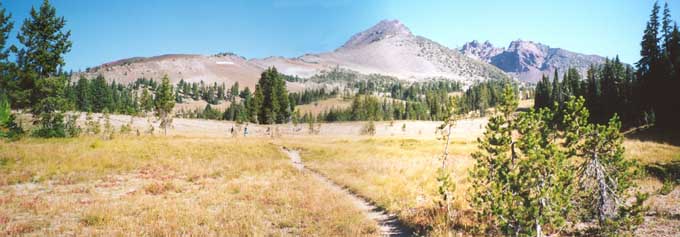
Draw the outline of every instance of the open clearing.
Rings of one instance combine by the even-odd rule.
[[[318,133],[310,134],[306,124],[270,126],[248,124],[249,136],[229,134],[230,127],[242,129],[246,126],[220,121],[177,119],[167,135],[145,135],[150,123],[145,118],[133,118],[134,130],[140,130],[140,136],[116,134],[112,140],[98,136],[87,136],[75,139],[26,139],[16,142],[0,142],[0,235],[30,234],[35,235],[210,235],[224,234],[238,236],[381,235],[380,221],[370,216],[344,190],[331,187],[314,176],[315,172],[388,213],[409,227],[429,235],[441,235],[446,233],[437,204],[437,184],[434,171],[440,164],[437,158],[443,150],[443,141],[436,139],[438,122],[414,121],[376,122],[376,136],[360,136],[364,122],[321,124]],[[469,154],[476,149],[475,139],[483,132],[484,119],[460,120],[454,130],[448,166],[456,184],[453,207],[459,210],[456,214],[456,225],[462,229],[472,226],[467,214],[469,208],[465,190],[467,186],[467,170],[474,163]],[[680,226],[680,189],[677,185],[668,195],[658,194],[663,184],[656,176],[650,174],[639,182],[642,190],[653,194],[647,202],[650,208],[645,223],[638,231],[639,236],[671,236],[678,233]],[[627,157],[639,160],[646,167],[652,166],[669,167],[680,162],[680,146],[628,138],[625,142]],[[301,172],[291,165],[289,157],[281,150],[282,145],[297,150],[306,167],[314,172]],[[111,123],[117,127],[130,121],[131,117],[111,115]]]
[[[302,172],[308,172],[320,182],[336,192],[344,193],[354,206],[359,209],[370,219],[375,221],[378,225],[379,234],[382,236],[409,236],[413,235],[412,230],[399,221],[394,215],[387,213],[383,210],[377,207],[364,198],[331,181],[326,177],[313,170],[306,169],[298,151],[289,149],[284,147],[282,151],[290,157],[292,165]]]
[[[327,111],[331,109],[345,109],[351,107],[352,100],[337,97],[335,98],[331,98],[314,102],[309,104],[301,105],[296,106],[296,110],[299,110],[302,115],[310,113],[316,116],[321,113]]]
[[[299,172],[290,165],[287,157],[280,152],[278,147],[265,140],[226,141],[222,138],[142,137],[123,137],[106,141],[94,138],[51,140],[38,140],[28,139],[15,143],[1,143],[0,148],[1,167],[0,178],[0,235],[14,235],[30,233],[40,235],[204,235],[262,236],[269,235],[364,235],[377,233],[376,224],[367,218],[340,193],[330,190],[310,176]]]

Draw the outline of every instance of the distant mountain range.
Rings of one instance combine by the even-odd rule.
[[[590,65],[596,65],[604,62],[605,58],[600,56],[580,54],[559,48],[553,48],[543,44],[530,41],[517,40],[511,42],[507,49],[495,47],[487,41],[483,43],[476,41],[468,42],[458,49],[463,54],[471,58],[477,59],[491,64],[499,68],[505,72],[523,81],[530,82],[537,82],[543,74],[552,76],[556,68],[560,75],[569,68],[576,68],[584,75]]]
[[[364,74],[380,74],[412,81],[426,80],[430,78],[443,78],[460,81],[468,84],[477,81],[515,77],[527,81],[537,81],[541,74],[551,72],[556,68],[576,67],[585,70],[589,64],[602,62],[604,58],[597,56],[579,54],[527,41],[513,41],[507,49],[495,47],[487,42],[481,44],[476,41],[465,44],[461,49],[452,49],[424,37],[415,35],[398,20],[384,20],[370,28],[354,35],[340,47],[333,51],[314,54],[306,54],[296,58],[272,57],[257,59],[248,59],[232,53],[225,53],[214,55],[171,54],[152,57],[137,57],[115,61],[91,68],[81,74],[90,77],[102,75],[108,79],[123,82],[130,82],[140,78],[160,78],[166,74],[175,82],[181,79],[190,82],[223,83],[230,84],[237,82],[244,86],[254,87],[262,71],[268,67],[274,66],[282,73],[293,76],[308,77],[338,67]],[[305,86],[298,83],[288,83],[289,89],[298,90]]]

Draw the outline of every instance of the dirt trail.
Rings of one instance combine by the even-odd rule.
[[[335,183],[315,170],[309,169],[305,167],[298,151],[293,150],[283,147],[283,152],[289,156],[293,166],[302,172],[308,172],[316,179],[320,182],[325,184],[328,188],[336,192],[341,193],[348,197],[350,201],[368,217],[378,223],[379,231],[381,236],[413,236],[413,231],[405,225],[399,221],[395,215],[388,213],[381,208],[376,206],[366,199],[352,192],[346,188],[340,185]]]

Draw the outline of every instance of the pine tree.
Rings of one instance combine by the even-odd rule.
[[[156,92],[156,95],[154,99],[155,108],[156,112],[156,116],[161,120],[160,127],[164,129],[164,132],[167,136],[167,129],[172,123],[173,118],[172,111],[175,105],[175,101],[173,92],[173,88],[171,84],[167,75],[162,78],[162,82]]]
[[[57,17],[55,8],[51,6],[48,0],[44,0],[38,11],[34,8],[31,8],[30,17],[25,20],[17,37],[19,42],[24,46],[17,52],[17,61],[20,68],[20,88],[22,96],[26,96],[29,98],[22,98],[22,102],[29,102],[23,106],[36,103],[45,97],[37,86],[37,81],[60,74],[64,63],[63,55],[70,51],[72,44],[70,40],[70,31],[64,31],[66,20],[62,17]]]
[[[662,50],[666,52],[668,52],[668,48],[670,47],[673,29],[673,22],[671,17],[670,10],[668,3],[669,2],[665,2],[664,7],[663,15],[662,16],[661,29],[662,45]]]
[[[287,123],[291,116],[292,112],[289,101],[288,97],[288,93],[286,89],[285,81],[282,76],[277,74],[275,85],[274,89],[276,94],[278,105],[279,110],[276,117],[276,123]]]
[[[509,213],[518,216],[519,223],[513,228],[514,233],[522,232],[532,236],[544,236],[544,234],[552,234],[557,233],[567,224],[567,217],[572,210],[571,198],[574,191],[572,186],[573,172],[570,168],[568,158],[564,151],[552,140],[554,132],[551,125],[553,114],[549,109],[545,108],[536,112],[522,113],[517,120],[516,129],[519,135],[515,147],[511,148],[512,156],[512,163],[514,174],[511,178],[511,190],[515,195],[514,210]],[[519,225],[520,231],[515,227]]]
[[[78,110],[83,111],[90,111],[92,110],[91,103],[93,97],[92,96],[92,89],[91,91],[89,80],[87,79],[83,76],[81,76],[77,83],[75,88],[77,97],[76,106]]]
[[[254,104],[257,116],[257,121],[262,124],[284,123],[288,121],[291,115],[288,94],[285,88],[285,82],[282,75],[277,72],[276,68],[271,67],[263,72],[256,86]]]
[[[89,93],[92,97],[92,112],[102,112],[106,108],[108,108],[111,103],[111,93],[106,81],[103,76],[99,75],[90,83],[90,88],[91,92]]]
[[[541,80],[537,83],[536,87],[535,98],[535,104],[534,108],[537,110],[540,108],[553,106],[552,105],[552,96],[551,91],[552,93],[552,87],[550,83],[549,79],[547,76],[543,75]]]
[[[140,100],[141,108],[143,112],[149,112],[153,110],[154,108],[154,101],[151,94],[149,93],[148,89],[144,88],[142,91],[142,96],[141,94]]]
[[[659,40],[658,36],[659,30],[658,31],[659,26],[658,17],[659,9],[658,2],[655,2],[641,42],[641,53],[640,51],[641,58],[636,64],[638,77],[641,82],[641,89],[640,100],[643,101],[643,109],[649,111],[653,110],[652,106],[656,101],[657,77],[656,72],[658,66],[658,62],[661,57],[660,52],[660,48],[658,44]]]
[[[230,89],[229,98],[233,101],[239,94],[239,83],[237,82],[235,82]]]
[[[479,151],[472,154],[476,162],[470,173],[471,181],[472,206],[475,211],[482,230],[489,230],[500,229],[505,233],[512,233],[517,232],[512,229],[519,229],[519,219],[515,216],[511,214],[513,201],[508,189],[511,185],[508,181],[514,174],[511,173],[512,159],[511,147],[513,143],[512,138],[512,113],[516,108],[517,102],[513,100],[513,96],[509,95],[501,102],[502,104],[498,107],[501,113],[490,118],[483,136],[478,139],[478,145]],[[490,219],[487,217],[499,217],[500,218]]]
[[[551,95],[551,99],[552,103],[557,103],[558,105],[562,103],[564,94],[559,81],[558,71],[559,70],[555,69],[552,84]],[[552,104],[549,106],[553,106]]]
[[[670,82],[667,88],[680,88],[680,32],[677,25],[674,25],[669,42],[668,50],[668,54],[670,62],[671,67],[670,74]],[[672,100],[668,100],[668,105],[671,109],[670,120],[675,122],[673,124],[675,132],[680,131],[680,124],[676,122],[680,120],[680,110],[677,108],[680,108],[680,100],[676,99]]]
[[[11,112],[11,108],[9,100],[4,93],[0,93],[0,138],[4,138],[15,139],[23,134],[23,130],[15,121],[15,115]]]
[[[579,213],[595,213],[601,221],[600,233],[606,235],[619,235],[632,232],[642,219],[644,195],[638,195],[639,199],[632,206],[624,203],[636,170],[631,162],[623,158],[622,136],[619,131],[621,125],[615,115],[607,125],[596,125],[589,123],[589,115],[584,99],[572,97],[565,102],[561,113],[554,113],[548,108],[521,113],[516,118],[513,114],[516,104],[512,90],[505,89],[504,99],[498,107],[500,114],[490,118],[484,136],[478,139],[479,151],[472,154],[476,162],[470,174],[471,184],[472,205],[482,229],[489,235],[519,235],[538,236],[558,234],[569,222],[575,222],[573,205],[579,206]],[[560,126],[552,125],[556,120]],[[580,189],[574,188],[577,183]]]
[[[626,204],[630,189],[635,186],[633,181],[637,176],[637,166],[635,161],[624,158],[623,136],[620,131],[621,127],[618,117],[614,115],[606,125],[588,124],[589,113],[585,106],[585,102],[582,97],[577,99],[573,98],[566,103],[563,123],[565,124],[564,145],[568,150],[571,157],[580,157],[574,163],[578,171],[577,182],[579,189],[578,200],[579,210],[585,210],[585,215],[595,215],[600,225],[600,232],[605,235],[620,235],[626,232],[632,232],[642,221],[644,195],[637,195],[637,201],[630,205]]]
[[[250,121],[254,123],[257,123],[265,118],[261,116],[260,111],[265,99],[263,91],[258,83],[255,88],[254,98],[250,104],[249,109],[250,117]],[[265,122],[261,122],[259,123],[263,123]]]
[[[7,13],[5,7],[4,9],[0,3],[0,89],[0,93],[6,93],[10,98],[15,93],[11,93],[16,90],[16,86],[15,80],[12,79],[11,71],[14,65],[8,60],[10,51],[7,45],[7,40],[11,31],[13,27],[13,22],[11,21],[12,13]]]
[[[66,88],[67,80],[64,76],[60,76],[56,77],[50,77],[39,80],[36,84],[36,89],[35,93],[41,95],[39,100],[32,106],[31,112],[39,118],[34,122],[40,127],[32,134],[35,136],[48,138],[55,137],[64,137],[68,135],[65,128],[63,111],[67,102],[66,98],[64,96],[64,89]]]

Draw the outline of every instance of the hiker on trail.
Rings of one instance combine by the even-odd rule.
[[[233,124],[230,130],[230,133],[233,137],[234,135],[234,129]]]
[[[244,136],[245,138],[248,134],[248,129],[247,125],[244,129]]]

